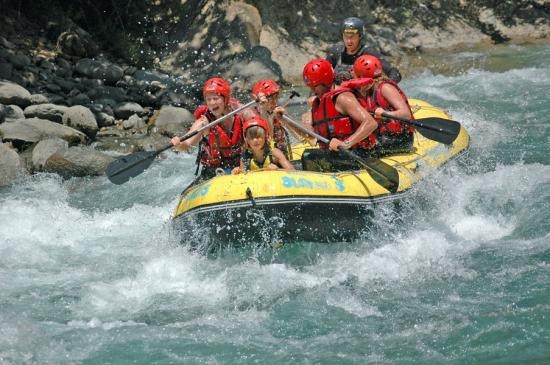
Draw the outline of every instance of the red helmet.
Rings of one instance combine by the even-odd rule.
[[[306,85],[310,87],[315,87],[322,84],[329,88],[332,86],[334,79],[334,71],[331,64],[328,60],[324,59],[316,59],[309,62],[304,66],[303,71],[303,80]]]
[[[274,81],[269,79],[264,79],[255,83],[252,89],[252,93],[254,98],[257,98],[259,93],[262,92],[264,93],[266,97],[279,93],[280,89],[279,85]]]
[[[356,77],[363,78],[376,78],[382,74],[382,68],[381,61],[377,57],[370,55],[362,55],[355,61],[353,67]]]
[[[266,137],[267,137],[269,130],[268,122],[259,116],[255,115],[243,122],[243,133],[245,136],[247,131],[250,127],[257,126],[258,126],[264,129],[266,133]]]
[[[203,90],[203,96],[208,93],[215,93],[219,94],[223,96],[225,100],[226,105],[229,101],[229,97],[231,93],[231,89],[229,84],[224,78],[215,77],[207,80],[204,85]]]

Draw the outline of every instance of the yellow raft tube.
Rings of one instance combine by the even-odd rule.
[[[172,225],[176,232],[182,232],[182,242],[210,250],[214,247],[243,243],[305,241],[343,241],[353,239],[361,234],[367,226],[376,204],[396,199],[432,171],[468,149],[469,145],[469,135],[461,125],[456,139],[449,145],[442,144],[415,132],[413,152],[384,157],[380,159],[398,172],[398,186],[391,192],[376,181],[374,171],[364,170],[324,173],[306,171],[262,170],[236,175],[220,175],[186,190],[182,194],[172,217]],[[416,120],[435,117],[450,120],[450,116],[445,111],[420,100],[409,99]],[[299,160],[303,151],[308,145],[300,143],[292,147],[292,160]]]

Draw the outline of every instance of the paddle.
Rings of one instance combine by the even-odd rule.
[[[360,164],[360,165],[374,173],[375,174],[371,174],[372,178],[379,184],[388,190],[393,193],[397,192],[399,185],[399,176],[397,170],[391,166],[378,159],[372,158],[365,159],[360,157],[350,150],[340,148],[341,151]],[[320,141],[327,144],[330,142],[329,140],[303,126],[286,115],[281,116],[287,122],[296,128],[299,129]]]
[[[110,163],[105,172],[108,178],[112,183],[120,185],[126,182],[132,177],[134,177],[140,174],[149,167],[157,155],[164,151],[173,147],[174,145],[170,144],[155,151],[139,151],[120,158]],[[180,138],[181,141],[191,138],[204,130],[210,128],[242,110],[251,106],[258,101],[253,100],[211,122],[208,124],[192,132],[187,134]]]
[[[394,119],[414,126],[417,131],[426,138],[445,144],[451,144],[457,137],[460,131],[460,123],[455,121],[446,119],[433,117],[417,119],[417,121],[391,115],[387,113],[381,113],[382,117],[389,119]]]

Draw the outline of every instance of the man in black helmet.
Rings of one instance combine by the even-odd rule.
[[[375,56],[381,61],[383,70],[387,76],[396,82],[401,80],[401,73],[387,61],[383,57],[380,53],[362,44],[364,32],[364,22],[360,19],[356,17],[345,18],[342,24],[341,30],[342,30],[343,41],[336,44],[331,47],[326,58],[332,65],[336,72],[343,70],[348,71],[352,68],[355,61],[359,56],[367,54]]]

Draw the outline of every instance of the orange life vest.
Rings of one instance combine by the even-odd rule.
[[[374,112],[378,106],[388,111],[395,110],[383,95],[381,90],[383,84],[387,83],[394,86],[398,91],[403,99],[406,103],[412,119],[414,120],[413,114],[409,104],[408,99],[404,93],[394,81],[388,80],[389,81],[384,81],[378,84],[370,95],[364,97],[366,110],[374,114]],[[393,135],[402,134],[409,134],[414,132],[414,128],[409,125],[393,119],[375,118],[379,125],[377,132],[378,135],[387,134]]]
[[[340,114],[336,109],[334,101],[338,95],[344,92],[353,92],[352,89],[341,87],[341,88],[327,92],[319,100],[317,97],[312,106],[312,124],[316,133],[328,139],[335,138],[342,140],[352,135],[360,127],[360,122],[356,121],[345,115]],[[372,134],[357,144],[352,148],[372,149],[376,142]],[[327,144],[319,142],[320,148],[328,148]]]
[[[228,132],[218,124],[210,128],[209,132],[201,141],[200,161],[202,165],[211,167],[226,166],[235,167],[239,165],[240,157],[242,151],[243,135],[243,128],[242,130],[243,119],[241,114],[237,113],[234,117],[234,121],[231,130]],[[206,108],[206,111],[201,105],[197,110],[201,109],[202,114],[196,113],[195,117],[199,117],[205,115],[210,123],[216,119],[214,115]],[[230,103],[233,109],[240,107],[240,105],[235,99],[231,99]]]

